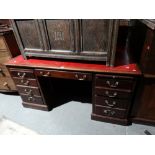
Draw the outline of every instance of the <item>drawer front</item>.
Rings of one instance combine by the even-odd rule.
[[[114,89],[109,89],[99,88],[95,88],[95,94],[106,97],[110,98],[114,98],[127,99],[131,98],[132,94],[131,92],[126,91],[122,91]]]
[[[0,77],[10,77],[10,75],[7,69],[4,65],[0,64]]]
[[[5,90],[16,90],[16,87],[12,79],[7,77],[1,77],[0,80],[0,89]]]
[[[24,102],[31,103],[40,104],[44,104],[42,98],[40,97],[33,96],[25,95],[21,95],[21,97],[23,101]]]
[[[28,86],[37,87],[38,87],[36,79],[28,79],[24,78],[26,79],[17,78],[13,78],[16,85]]]
[[[7,50],[7,45],[6,47],[5,41],[3,37],[4,36],[0,36],[0,50]]]
[[[127,116],[127,112],[125,110],[121,110],[110,108],[98,106],[95,106],[94,112],[96,112],[94,113],[100,115],[104,116],[113,117],[122,118],[122,119],[126,117]]]
[[[27,78],[34,78],[35,77],[33,71],[34,70],[26,69],[10,69],[10,73],[12,76],[13,77],[17,77],[22,79]]]
[[[63,71],[47,70],[35,70],[35,74],[38,76],[51,77],[60,78],[69,79],[80,80],[84,80],[91,81],[92,79],[92,74],[90,73],[72,72]]]
[[[119,76],[105,75],[97,74],[95,78],[95,82],[96,86],[104,87],[108,88],[112,88],[121,89],[133,90],[135,85],[135,78],[123,76]]]
[[[113,108],[126,109],[130,106],[130,100],[127,100],[123,99],[125,100],[118,99],[114,99],[101,96],[97,96],[96,94],[95,99],[95,105],[98,105],[105,106]]]
[[[21,94],[29,95],[36,96],[41,96],[38,88],[29,87],[25,87],[17,86],[18,92]]]

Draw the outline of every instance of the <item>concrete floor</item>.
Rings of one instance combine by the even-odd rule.
[[[124,126],[107,123],[96,121],[94,121],[90,119],[91,113],[91,108],[92,110],[91,104],[76,102],[72,101],[58,107],[49,112],[48,112],[37,110],[26,108],[23,107],[21,103],[21,98],[17,95],[12,95],[0,94],[0,117],[5,117],[15,122],[44,135],[50,134],[54,135],[57,134],[61,135],[62,134],[72,135],[70,134],[77,135],[145,135],[144,131],[147,130],[152,134],[155,134],[155,127],[143,125],[133,124],[130,126]]]

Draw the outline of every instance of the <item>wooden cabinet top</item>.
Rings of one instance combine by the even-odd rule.
[[[101,64],[79,62],[65,61],[47,60],[34,59],[30,59],[26,60],[20,55],[12,59],[6,63],[5,64],[6,66],[19,67],[36,68],[42,68],[55,69],[62,70],[79,71],[83,71],[99,73],[111,73],[126,74],[137,75],[141,75],[141,72],[137,64],[133,63],[125,65],[121,65],[114,67],[109,67],[105,65]]]

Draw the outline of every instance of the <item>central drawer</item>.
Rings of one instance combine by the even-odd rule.
[[[92,75],[93,74],[89,73],[75,72],[63,71],[49,70],[37,69],[36,68],[35,73],[37,76],[49,77],[62,78],[67,79],[82,80],[91,81],[92,79]]]

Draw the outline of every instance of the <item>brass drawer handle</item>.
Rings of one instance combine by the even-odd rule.
[[[113,84],[110,83],[110,81],[106,81],[106,84],[108,84],[108,86],[112,88],[116,88],[119,84],[119,82],[117,81]]]
[[[29,81],[30,82],[28,79],[25,83],[24,80],[21,80],[21,83],[25,85],[29,85]]]
[[[19,72],[17,73],[18,77],[23,78],[25,77],[26,73],[21,73]]]
[[[108,100],[105,100],[105,102],[108,106],[113,107],[116,105],[116,101],[114,101],[110,104]]]
[[[28,96],[28,101],[35,101],[35,97],[34,99],[31,95],[29,98]]]
[[[111,96],[109,92],[110,91],[106,91],[105,93],[108,97],[113,98],[117,96],[117,92],[114,92]]]
[[[115,115],[116,112],[114,111],[105,109],[104,111],[103,109],[103,113],[107,115],[111,116]]]
[[[81,77],[80,78],[78,74],[75,74],[75,78],[79,80],[85,80],[87,77],[87,75],[84,75]]]
[[[50,72],[48,72],[45,74],[42,73],[43,76],[46,77],[50,76]]]
[[[24,90],[27,94],[28,95],[32,96],[32,90],[30,88],[29,92],[27,89],[24,89]]]
[[[28,79],[24,84],[24,85],[28,85],[29,83]]]

